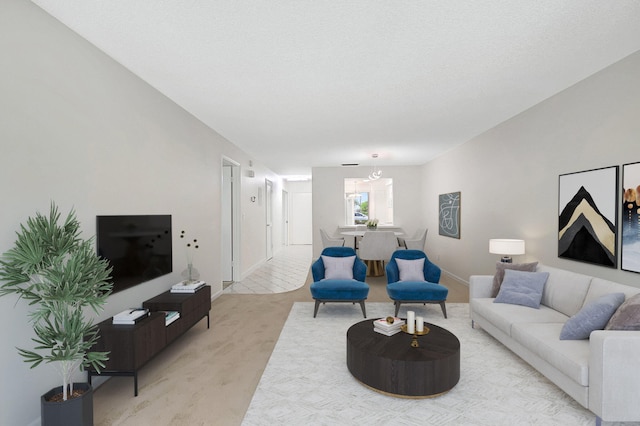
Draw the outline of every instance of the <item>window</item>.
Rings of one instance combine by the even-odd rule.
[[[352,225],[363,224],[370,219],[378,219],[380,225],[393,225],[393,179],[389,178],[385,178],[372,181],[361,178],[344,178],[344,185],[345,211],[345,225]]]

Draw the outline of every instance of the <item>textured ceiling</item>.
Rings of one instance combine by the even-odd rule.
[[[312,166],[335,166],[345,163],[371,164],[371,154],[379,153],[378,165],[419,165],[485,131],[634,52],[640,49],[640,1],[566,0],[443,1],[317,0],[257,1],[219,0],[32,0],[35,3],[253,157],[281,175],[309,174]]]

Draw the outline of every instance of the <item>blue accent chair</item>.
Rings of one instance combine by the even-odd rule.
[[[387,283],[387,292],[390,298],[394,301],[395,309],[395,314],[397,317],[401,304],[405,303],[440,304],[444,317],[447,318],[445,301],[448,295],[448,289],[438,283],[441,275],[441,269],[437,266],[429,261],[424,251],[408,249],[395,251],[386,267]],[[396,259],[415,260],[413,259],[425,258],[423,271],[426,282],[422,281],[400,281],[400,276],[398,266]]]
[[[350,302],[354,304],[357,302],[360,304],[364,317],[366,318],[365,300],[368,296],[369,290],[369,286],[365,282],[367,268],[364,262],[357,257],[354,249],[350,247],[328,247],[322,250],[322,255],[333,257],[343,257],[356,256],[353,267],[353,279],[325,279],[325,266],[321,257],[312,264],[311,269],[314,282],[311,284],[310,289],[312,296],[315,301],[314,318],[316,317],[320,303],[333,302]]]

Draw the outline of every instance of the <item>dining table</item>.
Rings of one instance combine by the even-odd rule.
[[[373,231],[368,229],[364,230],[344,231],[339,234],[346,236],[352,236],[354,239],[354,249],[357,249],[357,238],[359,237],[363,237],[365,232],[371,232]],[[405,232],[398,231],[394,231],[394,235],[397,237],[405,234],[403,233]],[[381,231],[385,231],[387,229],[380,229]],[[374,233],[376,231],[374,230],[373,230]]]

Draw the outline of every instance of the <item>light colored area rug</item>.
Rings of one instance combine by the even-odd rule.
[[[438,305],[408,305],[409,309],[425,317],[425,321],[444,327],[454,333],[461,341],[461,377],[459,383],[445,395],[429,399],[404,399],[384,395],[367,388],[353,378],[346,366],[346,332],[349,326],[364,319],[358,305],[338,303],[321,305],[317,318],[313,319],[313,303],[297,302],[293,307],[243,420],[243,425],[303,424],[308,425],[488,425],[595,425],[595,416],[584,408],[497,341],[481,330],[471,328],[467,304],[447,304],[449,319],[444,319]],[[393,313],[393,305],[389,303],[371,303],[366,305],[368,319],[384,317]],[[399,316],[406,316],[407,308],[403,305]]]

